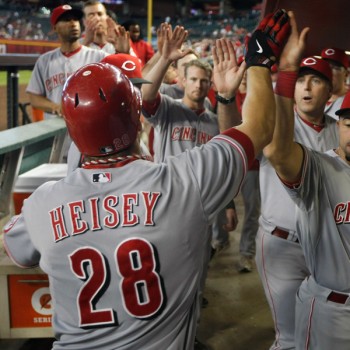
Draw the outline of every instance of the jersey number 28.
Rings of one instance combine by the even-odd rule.
[[[120,243],[115,251],[115,263],[118,274],[121,278],[119,287],[124,308],[128,314],[134,317],[143,319],[152,317],[159,311],[163,304],[164,300],[161,278],[157,271],[157,264],[155,259],[154,248],[148,241],[140,238],[131,238]],[[77,302],[80,321],[80,327],[89,327],[116,324],[115,315],[113,308],[97,309],[96,304],[110,284],[109,271],[109,263],[100,251],[92,247],[82,247],[75,250],[69,257],[72,271],[77,277],[85,282],[80,289]]]

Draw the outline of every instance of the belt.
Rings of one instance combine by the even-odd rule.
[[[349,297],[349,295],[347,294],[340,293],[332,291],[327,298],[327,301],[331,301],[340,304],[345,304],[347,301]]]
[[[280,238],[287,240],[289,236],[289,232],[281,229],[277,227],[270,233],[273,235]],[[299,243],[299,240],[297,239],[295,240],[294,241],[294,242]]]

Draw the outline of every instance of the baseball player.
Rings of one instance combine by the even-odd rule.
[[[350,323],[350,285],[349,281],[350,267],[349,217],[350,181],[350,95],[346,95],[340,110],[336,111],[340,119],[337,123],[339,134],[339,144],[325,153],[320,153],[293,141],[293,98],[288,92],[277,97],[277,108],[283,111],[277,118],[282,117],[281,121],[276,120],[276,126],[273,141],[274,149],[269,158],[297,208],[296,214],[293,218],[296,222],[296,234],[305,257],[306,264],[311,275],[303,281],[296,296],[295,349],[308,349],[327,350],[331,349],[344,350],[349,349],[350,339],[349,327]],[[294,76],[290,73],[289,78]],[[283,250],[279,253],[284,255]]]
[[[54,308],[53,326],[57,340],[52,349],[75,348],[90,350],[109,349],[192,349],[196,322],[197,292],[204,246],[202,232],[225,203],[236,194],[250,163],[272,137],[275,117],[275,106],[269,68],[288,35],[288,20],[284,11],[279,11],[270,21],[270,26],[261,25],[253,36],[263,49],[259,50],[255,41],[248,47],[246,56],[249,86],[243,124],[216,137],[203,146],[167,159],[165,163],[154,163],[142,159],[137,141],[141,101],[138,91],[116,67],[99,63],[86,65],[71,76],[64,87],[62,107],[70,135],[85,157],[83,166],[60,181],[47,183],[38,188],[25,202],[20,216],[14,217],[5,228],[4,245],[11,258],[22,267],[39,265],[49,276]],[[239,69],[234,66],[230,73],[230,84],[238,88],[245,66]],[[229,53],[214,49],[214,61],[218,64],[231,58]],[[182,37],[183,31],[179,28],[174,31]]]
[[[275,327],[275,340],[270,349],[295,349],[297,340],[294,334],[295,330],[295,295],[303,280],[312,272],[306,263],[297,231],[295,219],[296,205],[289,197],[272,166],[271,157],[278,153],[276,149],[276,144],[272,143],[264,149],[264,156],[260,163],[261,214],[259,221],[259,228],[256,241],[256,264],[271,311]],[[324,114],[324,107],[331,93],[332,73],[328,63],[320,58],[310,57],[304,59],[300,62],[305,45],[305,41],[308,28],[303,29],[299,37],[295,24],[294,18],[291,19],[293,31],[280,59],[278,76],[275,90],[276,98],[281,99],[287,97],[290,101],[295,100],[294,124],[294,140],[314,150],[324,151],[338,145],[338,134],[335,120]],[[284,122],[286,110],[278,108],[277,113],[280,123]],[[278,146],[289,151],[290,147],[286,142]]]
[[[127,32],[125,28],[119,25],[109,16],[108,17],[106,8],[102,2],[97,0],[87,0],[83,6],[83,11],[84,15],[83,20],[85,30],[82,40],[82,44],[94,49],[103,51],[109,54],[122,53],[127,53],[133,56],[137,57],[136,52],[130,47],[131,42],[129,33]]]
[[[329,62],[332,70],[333,76],[332,83],[333,87],[332,91],[332,95],[328,101],[325,110],[326,113],[337,120],[338,118],[336,112],[340,107],[344,99],[347,89],[346,82],[348,74],[349,59],[344,50],[337,48],[325,48],[321,53],[321,57]]]
[[[43,110],[45,119],[51,118],[58,115],[61,116],[61,107],[60,105],[63,86],[68,77],[79,68],[89,63],[98,62],[108,54],[101,51],[93,50],[81,45],[79,41],[81,33],[79,20],[83,17],[83,12],[68,5],[62,5],[54,9],[51,16],[51,23],[53,30],[57,33],[60,43],[60,47],[41,55],[38,59],[34,67],[31,78],[26,90],[29,96],[30,102],[33,107]]]

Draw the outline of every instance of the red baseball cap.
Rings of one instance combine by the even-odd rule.
[[[349,58],[347,54],[346,54],[344,50],[337,48],[327,48],[323,50],[321,54],[321,57],[326,60],[330,60],[342,65],[344,67],[347,69],[349,66]]]
[[[134,56],[128,54],[120,53],[118,54],[114,54],[106,56],[105,58],[101,60],[101,63],[107,63],[112,65],[120,69],[124,75],[126,75],[133,84],[143,84],[141,83],[151,84],[151,82],[147,80],[143,79],[142,74],[141,68],[141,64],[138,58]]]
[[[342,115],[347,112],[350,112],[350,93],[349,91],[345,96],[340,109],[335,112],[336,115],[341,116],[342,116],[345,118],[350,118],[350,113],[347,115],[349,116],[344,116]]]
[[[299,74],[306,70],[311,70],[325,79],[331,83],[332,83],[332,71],[327,61],[316,57],[312,56],[303,59],[300,65],[299,72]]]
[[[64,15],[64,14],[71,13],[79,20],[83,18],[84,13],[79,9],[77,8],[73,8],[69,5],[65,4],[55,8],[54,9],[52,12],[50,21],[52,26],[53,26],[59,21],[60,17]]]

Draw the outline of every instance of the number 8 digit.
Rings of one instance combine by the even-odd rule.
[[[160,277],[156,270],[157,264],[155,258],[154,250],[151,244],[145,240],[138,238],[132,238],[123,242],[116,248],[116,260],[117,270],[122,279],[120,283],[121,294],[123,298],[123,303],[125,308],[130,315],[139,318],[148,318],[156,314],[163,304],[164,299]]]

